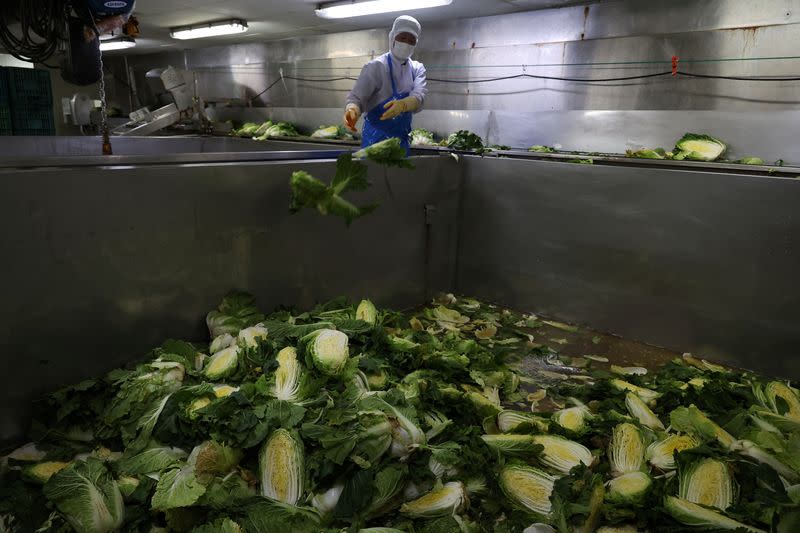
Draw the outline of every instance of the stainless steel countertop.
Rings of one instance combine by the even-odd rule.
[[[71,156],[27,157],[0,159],[0,168],[85,167],[103,167],[132,165],[195,164],[235,163],[299,160],[325,160],[334,159],[344,152],[358,150],[358,143],[347,141],[301,138],[281,138],[286,145],[295,142],[305,145],[312,143],[321,145],[319,150],[310,150],[305,147],[300,150],[278,150],[134,155],[90,156],[79,155]],[[640,159],[627,157],[621,154],[565,153],[541,153],[518,149],[504,150],[494,150],[481,154],[470,151],[460,151],[438,146],[425,147],[419,146],[412,149],[413,156],[456,154],[460,156],[478,156],[488,158],[506,158],[560,162],[569,162],[580,159],[591,159],[594,165],[634,166],[648,168],[663,168],[704,172],[719,172],[780,177],[800,177],[800,167],[793,166],[745,165],[726,162],[706,162]]]
[[[0,168],[22,169],[52,167],[100,167],[153,165],[186,164],[240,163],[298,160],[325,160],[336,159],[340,153],[348,150],[300,150],[294,151],[232,152],[192,153],[139,155],[83,156],[58,156],[48,157],[0,159]]]
[[[725,162],[706,162],[644,159],[627,157],[621,154],[560,153],[544,153],[513,149],[509,150],[494,150],[481,154],[470,151],[458,151],[443,147],[416,147],[412,150],[417,154],[432,153],[455,153],[460,155],[502,158],[503,157],[517,159],[552,161],[559,162],[569,162],[581,159],[591,159],[595,165],[613,165],[636,166],[651,168],[667,168],[705,172],[717,172],[751,174],[764,174],[776,177],[800,177],[800,167],[789,166],[747,165]]]

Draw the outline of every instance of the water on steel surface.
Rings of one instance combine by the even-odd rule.
[[[481,302],[501,313],[509,313],[531,321],[532,327],[522,326],[518,328],[529,335],[528,343],[520,346],[521,351],[528,352],[545,347],[553,352],[549,355],[528,355],[520,362],[520,370],[530,379],[520,386],[529,392],[528,401],[506,405],[507,408],[530,411],[532,402],[538,412],[554,411],[564,406],[556,405],[550,397],[542,394],[546,388],[568,381],[578,384],[584,382],[593,383],[588,367],[593,371],[610,369],[611,365],[623,367],[644,367],[650,372],[656,371],[673,359],[681,357],[680,353],[584,327],[562,323],[541,315],[525,313],[509,309],[501,305],[494,305]],[[451,295],[437,297],[437,301],[446,306]]]
[[[521,364],[521,370],[534,379],[533,383],[523,383],[522,387],[530,391],[534,399],[537,391],[565,380],[580,380],[589,375],[583,372],[590,363],[593,370],[608,370],[612,364],[624,367],[642,367],[651,372],[658,369],[681,354],[669,350],[582,327],[563,324],[538,315],[542,325],[536,328],[526,328],[534,338],[534,344],[541,344],[558,353],[558,357],[551,358],[536,356],[526,357]],[[561,407],[553,404],[550,396],[545,396],[537,405],[537,411],[553,411]],[[530,404],[515,404],[513,408],[530,410]]]

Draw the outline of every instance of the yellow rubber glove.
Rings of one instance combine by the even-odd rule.
[[[380,120],[386,120],[394,118],[404,112],[411,112],[416,111],[419,107],[419,101],[415,96],[410,96],[402,99],[391,101],[384,105],[384,109],[386,110],[381,117]]]
[[[361,114],[359,107],[355,104],[351,103],[346,106],[345,113],[343,119],[344,124],[347,129],[353,132],[356,132],[356,124]]]

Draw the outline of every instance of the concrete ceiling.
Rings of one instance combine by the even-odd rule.
[[[125,51],[126,54],[205,47],[218,45],[280,39],[299,36],[347,31],[388,26],[399,13],[395,13],[342,20],[327,20],[316,17],[314,10],[320,1],[314,0],[137,0],[135,13],[140,22],[141,34],[136,47]],[[418,18],[423,25],[452,19],[502,14],[512,12],[588,3],[593,1],[557,0],[454,0],[450,6],[412,11],[406,13]],[[248,22],[249,32],[235,36],[181,41],[170,38],[169,28],[227,19],[240,18]]]

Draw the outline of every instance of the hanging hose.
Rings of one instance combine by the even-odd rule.
[[[67,30],[66,21],[71,8],[67,0],[1,0],[0,5],[0,45],[10,54],[20,60],[33,63],[44,63],[57,51],[60,44],[67,39]],[[10,29],[19,24],[19,34]]]

